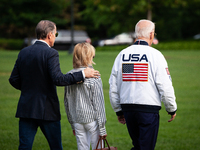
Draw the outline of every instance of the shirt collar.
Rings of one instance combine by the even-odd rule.
[[[142,40],[138,40],[133,44],[136,45],[148,45],[148,43],[146,41]]]
[[[48,43],[46,41],[42,40],[36,40],[44,43],[45,43],[50,47]]]

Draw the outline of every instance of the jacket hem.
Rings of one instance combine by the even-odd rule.
[[[123,112],[128,111],[135,111],[139,112],[154,113],[159,113],[159,111],[161,108],[161,106],[151,105],[134,104],[121,104],[121,107]]]

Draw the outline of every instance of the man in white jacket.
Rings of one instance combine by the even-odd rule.
[[[118,117],[119,122],[127,125],[128,130],[134,146],[131,150],[154,150],[157,138],[159,126],[159,111],[161,108],[161,100],[164,104],[167,112],[171,115],[171,119],[167,121],[170,122],[174,119],[176,115],[177,105],[175,99],[174,89],[172,85],[171,77],[169,72],[167,63],[163,55],[157,50],[151,47],[150,47],[154,38],[155,32],[155,24],[148,20],[140,20],[135,27],[136,38],[136,42],[131,46],[121,51],[116,58],[113,66],[109,81],[110,87],[109,95],[111,104]]]

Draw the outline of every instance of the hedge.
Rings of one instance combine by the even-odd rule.
[[[13,50],[19,50],[23,48],[23,39],[0,39],[0,49]]]

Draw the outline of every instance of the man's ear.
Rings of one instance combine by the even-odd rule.
[[[52,34],[50,33],[48,33],[47,36],[48,39],[51,39]]]
[[[154,37],[153,38],[154,35],[152,31],[150,34],[150,39],[151,41]]]

